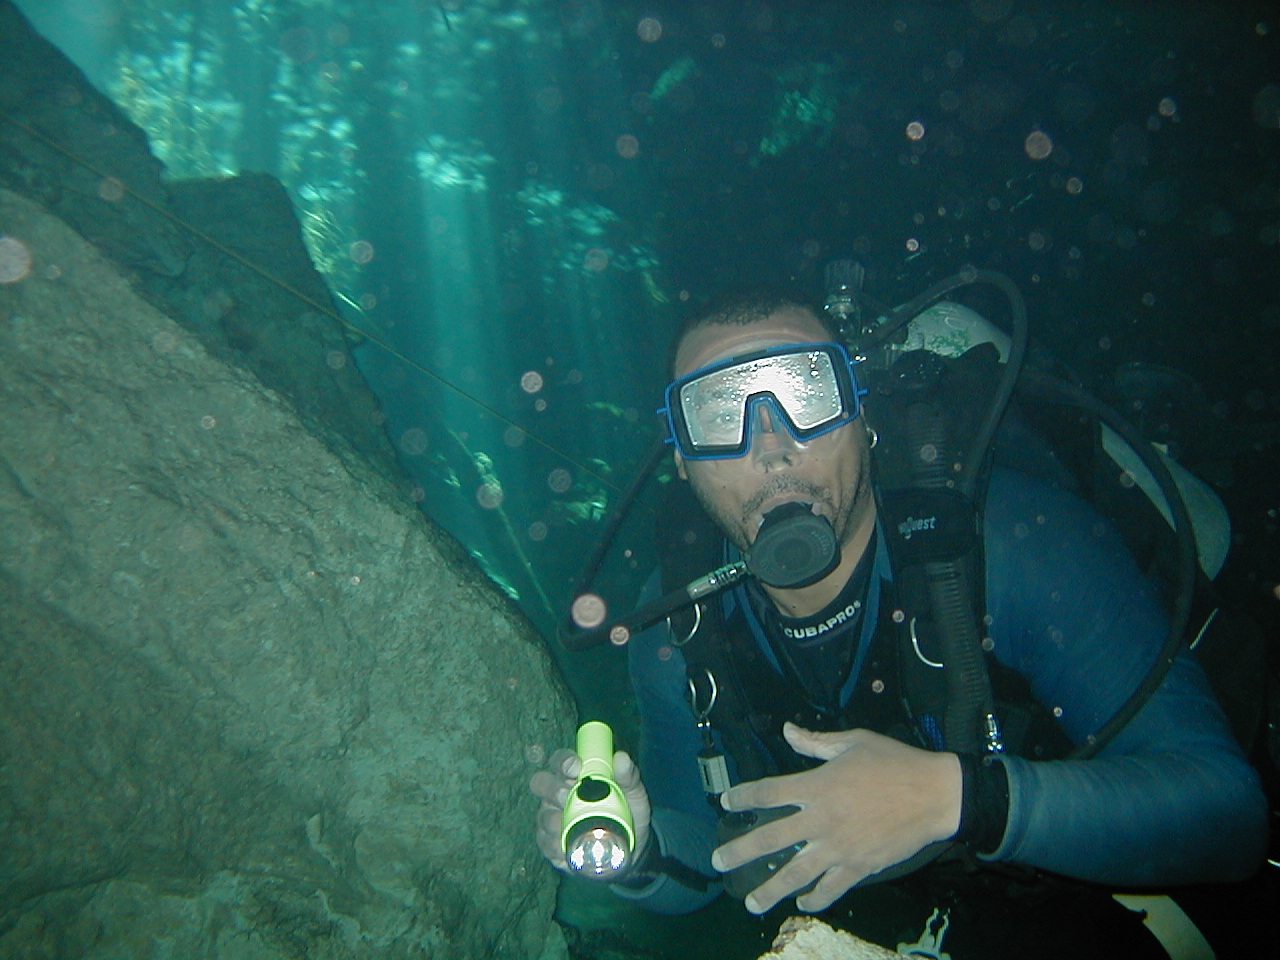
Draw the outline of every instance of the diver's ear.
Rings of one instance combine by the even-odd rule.
[[[688,481],[688,476],[685,468],[684,459],[679,451],[675,450],[673,453],[678,476],[683,480]]]

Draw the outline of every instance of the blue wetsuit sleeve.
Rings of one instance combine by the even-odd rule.
[[[629,671],[640,715],[641,739],[638,764],[653,810],[653,831],[663,856],[675,858],[705,877],[718,877],[709,860],[716,843],[716,817],[702,788],[697,759],[701,743],[693,713],[687,699],[686,665],[678,648],[669,645],[666,625],[660,625],[633,637],[628,646]],[[613,892],[654,912],[673,915],[692,912],[714,900],[722,888],[716,881],[703,891],[694,890],[663,874],[639,889],[614,884]]]
[[[1009,813],[1003,841],[986,859],[1016,861],[1066,875],[1108,884],[1161,885],[1242,879],[1261,863],[1267,832],[1266,802],[1256,773],[1247,763],[1197,661],[1184,653],[1134,720],[1093,759],[1039,762],[1004,756],[1009,786]],[[1117,712],[1156,660],[1168,634],[1168,616],[1114,529],[1082,502],[1068,494],[997,472],[993,478],[985,519],[988,603],[996,657],[1026,677],[1039,701],[1052,710],[1071,741],[1080,744]]]

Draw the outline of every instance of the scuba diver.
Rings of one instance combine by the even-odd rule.
[[[754,287],[723,294],[686,319],[676,339],[663,411],[680,480],[662,517],[663,586],[686,600],[608,630],[624,642],[642,727],[639,755],[615,754],[613,771],[634,815],[635,857],[610,883],[616,894],[662,915],[695,912],[727,889],[757,915],[794,896],[797,907],[879,943],[946,940],[951,957],[1167,955],[1110,891],[1244,880],[1259,870],[1267,838],[1267,800],[1201,668],[1185,646],[1192,569],[1170,598],[1139,569],[1116,530],[1069,488],[1050,455],[1028,472],[1007,468],[993,449],[1025,454],[1040,441],[1007,407],[1026,346],[1025,337],[969,344],[955,361],[904,346],[906,320],[920,317],[924,294],[905,309],[897,342],[871,336],[849,352],[849,311],[816,309],[788,292]],[[572,874],[560,844],[562,811],[582,764],[564,749],[533,777],[537,843],[553,866]],[[1168,498],[1184,546],[1195,542],[1184,507]]]

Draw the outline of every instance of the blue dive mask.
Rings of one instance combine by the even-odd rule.
[[[768,405],[775,430],[781,422],[798,443],[808,441],[856,419],[860,411],[859,398],[867,392],[859,389],[854,370],[855,362],[843,346],[833,342],[782,346],[723,361],[694,371],[670,383],[665,392],[665,407],[658,412],[667,418],[669,438],[686,460],[723,459],[743,456],[750,450],[758,406]]]

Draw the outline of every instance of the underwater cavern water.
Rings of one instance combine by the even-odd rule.
[[[623,653],[610,647],[574,654],[561,644],[585,562],[658,438],[670,340],[684,311],[729,284],[785,283],[822,302],[827,264],[852,258],[864,266],[867,301],[892,307],[967,266],[1006,273],[1026,297],[1033,346],[1120,405],[1225,503],[1233,530],[1217,592],[1258,624],[1268,643],[1268,683],[1276,687],[1280,610],[1280,21],[1271,3],[1008,0],[849,2],[834,0],[18,0],[15,5],[144,133],[168,183],[265,174],[280,181],[346,337],[324,359],[335,370],[352,361],[378,404],[364,418],[395,447],[399,488],[454,538],[543,636],[582,716],[609,720],[624,739],[638,735]],[[572,956],[753,956],[767,946],[736,905],[721,900],[713,917],[655,920],[587,887],[560,894]],[[633,606],[656,562],[652,529],[674,469],[665,460],[617,535],[591,587],[615,614]],[[1006,306],[995,291],[973,286],[957,299],[1002,324]],[[264,340],[250,320],[226,333],[249,354]],[[723,926],[740,921],[741,939],[721,954]],[[1276,762],[1275,729],[1259,760]]]

